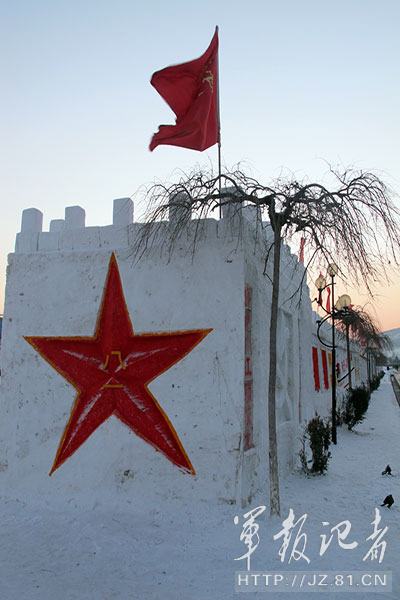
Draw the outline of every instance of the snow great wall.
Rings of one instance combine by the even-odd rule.
[[[268,438],[267,410],[270,279],[263,274],[269,227],[261,227],[251,206],[234,215],[226,206],[221,219],[192,219],[171,256],[163,243],[177,214],[170,210],[170,221],[163,224],[164,234],[138,262],[132,259],[132,246],[145,225],[133,222],[133,203],[128,197],[114,201],[112,226],[85,227],[85,210],[77,205],[65,209],[65,220],[50,221],[50,231],[42,231],[43,214],[33,207],[23,212],[21,230],[16,239],[15,252],[9,255],[1,352],[0,457],[0,488],[2,495],[35,499],[53,498],[78,504],[125,502],[160,505],[166,498],[180,498],[183,504],[201,501],[236,503],[245,508],[258,493],[268,496]],[[78,390],[31,346],[25,337],[94,337],[112,253],[118,266],[127,310],[135,335],[208,330],[203,340],[149,383],[149,391],[167,417],[196,473],[196,477],[184,472],[112,414],[48,477],[70,418]],[[280,473],[284,473],[295,467],[302,425],[317,413],[328,416],[331,404],[330,351],[322,346],[316,336],[316,315],[312,310],[308,288],[302,281],[304,267],[285,245],[283,249],[278,335],[277,413]],[[358,347],[353,343],[354,386],[366,380],[366,365]],[[347,372],[345,345],[337,349],[337,362],[342,375]],[[338,382],[338,404],[344,393],[345,378]],[[125,358],[117,347],[111,354],[118,354],[122,369]],[[302,288],[301,298],[290,299],[298,287]],[[197,248],[192,254],[194,236]]]

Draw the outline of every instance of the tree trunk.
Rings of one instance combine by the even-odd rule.
[[[274,234],[274,254],[272,295],[270,321],[269,362],[268,410],[269,438],[269,476],[270,498],[270,515],[280,515],[279,477],[278,468],[277,432],[276,423],[276,374],[277,352],[277,332],[278,310],[280,278],[281,226],[276,222]]]

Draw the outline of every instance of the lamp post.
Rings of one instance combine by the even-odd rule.
[[[347,294],[342,294],[339,298],[335,306],[345,326],[346,334],[346,348],[347,352],[348,374],[348,378],[349,390],[353,389],[352,388],[351,371],[351,362],[350,341],[349,330],[351,322],[350,323],[348,316],[351,314],[347,311],[351,306],[351,297]]]
[[[342,307],[340,301],[337,311],[335,305],[335,288],[335,276],[338,272],[338,266],[334,263],[330,263],[327,270],[331,278],[331,282],[327,283],[325,278],[322,275],[314,282],[319,292],[319,298],[318,302],[322,307],[321,297],[322,291],[329,287],[331,288],[332,304],[332,310],[328,310],[324,309],[328,316],[318,322],[317,336],[320,342],[326,346],[331,348],[332,352],[331,375],[332,379],[332,441],[336,446],[337,442],[336,419],[336,353],[335,330],[335,318],[341,318],[342,314],[342,309],[349,306],[351,300],[346,294]],[[319,333],[320,328],[325,321],[331,317],[332,322],[332,338],[331,345],[327,344],[320,338]],[[347,304],[347,297],[350,302]]]
[[[336,419],[336,352],[335,335],[334,312],[335,301],[334,300],[334,278],[338,271],[338,267],[332,262],[328,267],[328,273],[331,277],[332,299],[332,440],[335,445],[337,444]]]

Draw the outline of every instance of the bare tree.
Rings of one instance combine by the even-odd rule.
[[[348,367],[348,372],[349,390],[352,386],[351,371],[352,371],[351,364],[350,339],[356,340],[364,344],[367,349],[367,354],[369,348],[375,348],[380,351],[391,349],[391,343],[388,337],[381,333],[377,324],[371,315],[361,307],[350,306],[337,312],[338,325],[338,329],[344,333],[346,340]],[[369,359],[367,355],[368,384],[370,384]]]
[[[239,169],[217,176],[206,170],[198,169],[188,175],[183,175],[178,183],[171,185],[155,184],[148,190],[146,198],[149,208],[146,221],[153,226],[144,228],[134,252],[138,258],[150,246],[162,228],[162,221],[167,219],[170,209],[180,211],[168,236],[169,251],[173,252],[174,245],[190,219],[190,211],[204,218],[228,204],[239,212],[243,204],[259,207],[260,220],[267,219],[273,231],[273,248],[266,251],[265,261],[273,259],[272,299],[270,319],[268,409],[270,500],[270,515],[280,515],[280,507],[275,398],[276,394],[277,358],[277,324],[280,281],[280,259],[282,242],[289,240],[296,234],[301,233],[311,253],[310,262],[318,256],[326,261],[339,263],[342,273],[346,272],[356,284],[363,283],[371,292],[371,281],[376,282],[388,277],[388,265],[391,260],[397,265],[399,261],[400,240],[399,213],[391,201],[392,193],[374,173],[346,170],[343,174],[331,169],[330,174],[333,179],[332,190],[321,184],[280,177],[267,186],[248,176]]]

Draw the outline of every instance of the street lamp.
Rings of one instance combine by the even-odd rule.
[[[333,278],[336,274],[337,276],[338,270],[339,270],[337,265],[334,263],[330,263],[328,266],[327,270],[329,275],[331,275]]]
[[[351,307],[351,297],[347,294],[342,294],[339,298],[335,306],[338,312],[337,311],[338,318],[340,318],[345,325],[346,339],[347,360],[348,366],[348,378],[349,390],[352,390],[351,370],[352,372],[351,363],[350,340],[349,330],[352,320],[352,314],[348,311]]]
[[[331,277],[331,283],[326,283],[326,279],[322,275],[314,282],[319,292],[319,298],[318,302],[322,307],[321,297],[322,291],[331,286],[332,302],[332,311],[324,309],[328,316],[318,322],[317,337],[326,346],[332,348],[332,363],[331,367],[332,385],[332,441],[336,446],[337,442],[336,421],[336,355],[335,332],[335,328],[334,321],[337,314],[335,311],[334,280],[335,276],[338,272],[338,266],[334,263],[329,263],[327,270],[328,273]],[[332,341],[331,346],[322,341],[319,335],[319,330],[323,322],[325,322],[328,318],[332,318]]]
[[[339,312],[340,311],[346,309],[348,309],[351,305],[351,298],[348,294],[344,294],[339,297],[339,298],[335,305]]]

